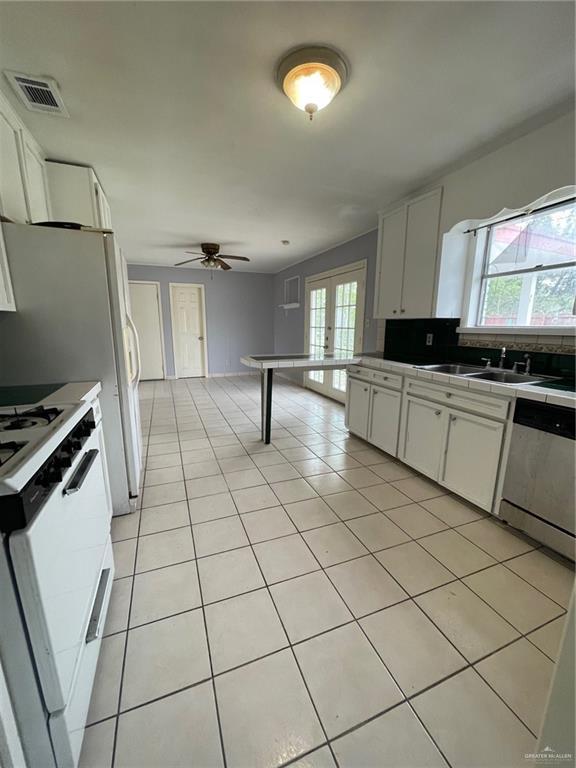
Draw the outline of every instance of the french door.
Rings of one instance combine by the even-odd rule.
[[[306,330],[305,349],[321,359],[327,354],[345,358],[361,350],[363,336],[366,268],[364,264],[350,269],[306,278]],[[346,398],[346,373],[344,369],[306,371],[305,382],[307,386],[321,393],[342,401]]]

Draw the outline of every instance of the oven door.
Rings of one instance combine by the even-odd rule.
[[[76,768],[81,750],[84,732],[101,644],[104,625],[110,599],[114,575],[114,568],[111,542],[109,541],[106,549],[98,586],[93,604],[72,687],[66,707],[49,716],[49,727],[58,768]]]
[[[59,484],[26,529],[15,532],[10,536],[9,547],[20,598],[46,707],[52,713],[66,706],[85,639],[90,615],[97,591],[110,529],[111,509],[100,446],[100,428],[96,427]]]

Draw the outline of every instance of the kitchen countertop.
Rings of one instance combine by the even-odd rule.
[[[509,384],[497,383],[443,373],[434,372],[420,368],[416,365],[383,359],[372,353],[359,355],[360,360],[351,364],[359,364],[376,369],[393,371],[398,373],[449,385],[508,397],[512,399],[519,397],[566,407],[576,408],[576,393],[540,386],[535,386],[528,384]]]
[[[247,355],[240,358],[240,362],[247,367],[257,368],[260,370],[268,369],[293,368],[342,368],[352,364],[358,364],[362,355],[355,355],[345,358],[336,357],[333,355],[326,355],[320,358],[304,353],[294,353],[296,354],[278,355],[269,354],[267,355]]]
[[[88,381],[63,384],[58,383],[35,385],[17,385],[0,387],[0,407],[13,407],[38,405],[49,406],[61,404],[70,404],[93,400],[101,390],[101,384],[97,381]]]

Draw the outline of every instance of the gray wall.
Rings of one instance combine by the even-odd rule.
[[[210,270],[182,268],[128,265],[129,280],[155,281],[160,283],[167,375],[174,376],[174,359],[170,310],[169,283],[201,283],[205,285],[209,373],[235,373],[244,369],[239,360],[241,355],[253,353],[270,353],[274,351],[273,325],[273,275],[242,272],[214,272],[212,280]]]
[[[349,264],[363,259],[367,260],[366,294],[365,299],[365,324],[363,346],[365,351],[373,351],[376,347],[377,322],[372,319],[373,297],[376,261],[377,230],[370,232],[286,269],[274,276],[274,352],[283,353],[304,352],[305,312],[305,287],[304,282],[306,277]],[[278,306],[284,302],[284,280],[296,275],[300,275],[300,308],[286,311]]]

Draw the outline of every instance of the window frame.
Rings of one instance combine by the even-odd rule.
[[[491,235],[496,225],[545,210],[561,206],[576,200],[576,186],[570,186],[554,191],[523,208],[514,210],[505,209],[495,216],[485,220],[468,221],[468,226],[464,233],[468,239],[468,267],[465,281],[462,323],[457,332],[471,334],[527,334],[536,336],[547,335],[565,336],[576,335],[576,315],[571,325],[511,325],[501,326],[480,324],[484,303],[487,281],[498,277],[531,274],[561,268],[576,267],[576,261],[566,262],[490,275],[487,271]]]

